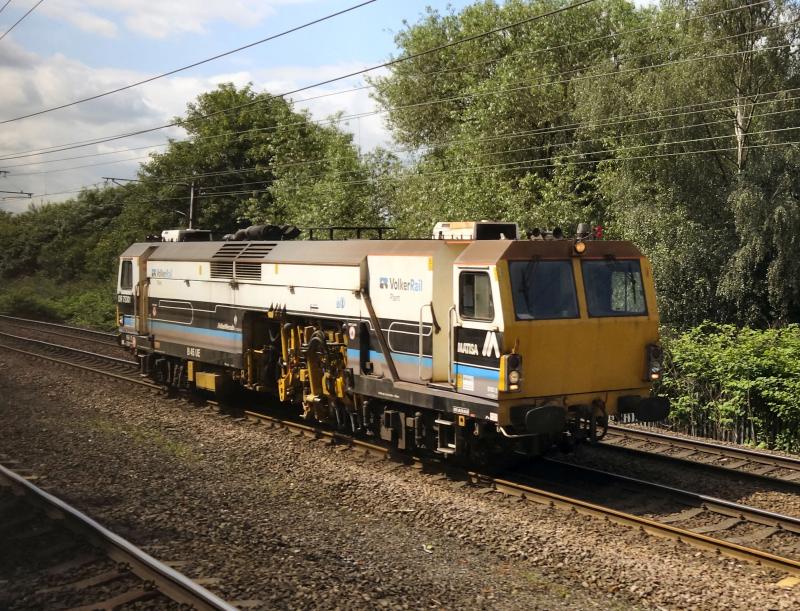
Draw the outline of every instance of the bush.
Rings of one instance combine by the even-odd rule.
[[[675,426],[693,433],[790,451],[800,451],[800,326],[795,324],[778,329],[758,330],[706,322],[697,327],[675,335],[665,334],[665,375],[659,391],[671,396],[673,409],[670,419]]]
[[[111,283],[84,282],[58,283],[51,279],[38,275],[3,283],[0,289],[0,314],[58,322],[93,328],[112,330],[115,326],[115,310],[114,289]]]

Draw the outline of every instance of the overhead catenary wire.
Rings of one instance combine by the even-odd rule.
[[[437,141],[417,147],[407,147],[396,149],[385,149],[391,152],[409,152],[423,148],[431,149],[454,143],[467,144],[494,140],[511,139],[534,135],[544,135],[576,130],[580,128],[593,128],[624,125],[668,118],[713,112],[720,112],[726,110],[726,105],[738,100],[746,102],[753,106],[791,101],[796,98],[777,98],[781,95],[800,92],[800,88],[789,88],[746,95],[642,111],[625,115],[612,116],[602,121],[588,121],[515,132],[503,132],[480,138],[456,138]],[[157,144],[105,152],[3,166],[3,170],[88,158],[163,147],[173,143]],[[175,141],[177,143],[192,143],[196,141],[211,140],[234,135],[243,135],[275,130],[274,126],[266,128],[257,128],[204,136],[197,136],[191,139]],[[149,158],[150,157],[139,157],[77,167],[96,167]],[[290,162],[283,165],[297,165],[303,163],[318,163],[325,160],[315,160],[308,162]],[[303,121],[286,125],[304,125]],[[757,99],[776,95],[771,99]],[[14,174],[19,177],[25,174]]]
[[[604,155],[642,149],[675,145],[680,145],[719,140],[726,138],[733,138],[735,135],[722,135],[700,138],[687,139],[676,141],[668,141],[605,149],[594,151],[584,151],[568,154],[560,155],[556,158],[560,163],[567,159],[584,157],[594,155]],[[514,166],[539,161],[552,161],[553,155],[540,158],[477,166],[475,168],[487,169],[508,166]],[[751,132],[748,136],[753,136],[785,132],[800,129],[800,126],[789,127]],[[331,174],[321,174],[301,177],[306,181],[329,176]],[[355,173],[360,171],[333,172],[333,175]],[[589,163],[598,163],[609,159],[597,159],[589,161]],[[526,150],[539,150],[537,149],[519,149],[511,152],[520,152]],[[540,167],[556,167],[550,164]],[[413,172],[404,176],[414,176]],[[348,184],[339,182],[335,185]],[[517,169],[528,169],[524,166]],[[469,170],[471,165],[464,168]],[[220,185],[221,189],[226,185]],[[249,190],[240,193],[248,193]],[[732,150],[736,150],[735,146]]]
[[[696,15],[664,24],[659,24],[639,28],[635,28],[598,37],[583,39],[548,48],[535,51],[501,56],[487,61],[486,63],[496,62],[515,55],[530,54],[536,54],[555,50],[568,47],[579,44],[583,44],[612,37],[617,37],[633,33],[663,28],[667,25],[672,25],[682,23],[687,23],[696,20],[736,11],[742,10],[751,6],[768,3],[771,0],[762,0],[762,2],[740,6],[700,15]],[[299,103],[312,101],[337,95],[341,95],[368,89],[375,88],[370,84],[362,86],[340,91],[331,92],[305,98],[293,100],[293,103]],[[440,71],[426,72],[419,75],[411,75],[414,76],[426,76],[447,73],[475,65],[481,64],[481,61],[476,63],[464,65]],[[156,144],[145,147],[130,148],[125,150],[141,150],[147,148],[155,148],[167,146],[171,143],[167,142],[166,143]],[[98,153],[77,157],[72,157],[67,159],[75,159],[105,155],[110,154],[114,154],[118,151],[110,151],[112,152]],[[712,39],[698,44],[706,44],[722,39]],[[41,150],[43,155],[49,149],[54,147],[47,147]],[[225,136],[224,134],[209,136],[207,137],[214,138]],[[57,160],[51,160],[49,161],[43,161],[38,163],[49,163]],[[196,140],[200,137],[196,136],[192,139]],[[634,58],[639,58],[643,56],[634,56]],[[561,75],[567,74],[565,73],[558,73]],[[245,133],[243,132],[232,132],[235,133]]]
[[[366,0],[360,3],[266,37],[256,41],[193,63],[158,74],[117,88],[69,102],[0,121],[0,125],[46,114],[98,99],[143,85],[199,66],[240,52],[335,18],[376,2],[378,0]]]
[[[644,66],[642,67],[633,69],[631,70],[644,69],[649,69],[655,66]],[[696,61],[699,59],[705,59],[700,57],[698,58],[689,58],[686,60],[681,61]],[[321,162],[323,163],[327,160],[323,159],[321,160],[315,160],[308,163],[317,163]],[[747,52],[755,52],[764,50],[768,49],[758,49],[751,51],[744,51]],[[769,47],[772,48],[781,48],[789,45],[781,45],[776,47]],[[703,109],[693,112],[707,112],[707,109]],[[501,135],[496,138],[510,137],[507,135]],[[468,94],[464,97],[474,97],[474,94]],[[666,128],[667,130],[674,129],[680,129],[680,126],[676,128]],[[213,137],[219,137],[225,135],[223,134],[212,136]],[[243,172],[247,170],[236,170],[236,172]],[[667,64],[674,63],[681,63],[679,62],[667,62]],[[505,151],[498,151],[499,155]],[[739,53],[735,53],[733,54],[725,54],[728,55],[735,55]],[[523,148],[524,149],[516,149],[519,150],[531,150]],[[766,101],[770,103],[773,101],[772,100]],[[604,75],[594,75],[595,77]],[[250,131],[254,130],[245,130],[245,132]],[[119,160],[119,162],[126,161],[124,160]],[[715,56],[710,57],[719,57],[720,55]],[[567,128],[561,127],[562,130]],[[686,127],[693,127],[690,125]],[[725,38],[731,38],[730,36]],[[709,110],[715,110],[714,108]],[[358,116],[364,116],[363,114]],[[655,55],[653,54],[647,54],[650,55]],[[775,114],[773,113],[767,113],[770,114]],[[689,106],[694,106],[693,104]],[[635,133],[631,135],[636,135]],[[580,124],[577,125],[580,126]],[[255,130],[256,131],[260,130]]]
[[[689,123],[655,129],[622,134],[603,135],[593,138],[553,143],[493,151],[484,151],[485,155],[499,155],[517,152],[568,147],[602,141],[610,137],[631,138],[653,135],[680,130],[693,129],[726,123],[729,119]],[[320,159],[280,163],[204,173],[195,173],[185,176],[170,177],[170,180],[187,180],[193,178],[217,177],[274,170],[305,165],[315,165],[333,162],[337,160],[324,157]],[[456,139],[444,141],[423,147],[410,147],[398,149],[386,149],[390,152],[413,152],[423,148],[441,148],[446,144],[450,144],[454,147],[496,140],[511,139],[534,135],[545,135],[563,130],[531,130],[523,132],[496,135],[482,138]],[[96,164],[87,164],[58,169],[33,172],[15,173],[14,177],[23,177],[52,174],[79,169],[137,161],[150,158],[146,156],[118,160]],[[708,108],[686,113],[676,113],[672,115],[639,118],[634,121],[655,120],[676,116],[683,116],[720,110],[717,108]],[[760,119],[764,117],[800,112],[798,107],[756,114],[752,119]],[[791,102],[800,100],[800,96],[795,97],[757,101],[750,103],[754,106],[779,102]],[[577,125],[586,128],[605,127],[601,124],[586,123]],[[606,126],[628,123],[623,121],[610,121]]]
[[[524,165],[539,161],[539,158],[505,164],[498,164],[414,173],[406,176],[397,176],[391,175],[337,183],[337,186],[347,186],[361,184],[366,184],[372,181],[387,181],[422,177],[469,173],[491,169],[502,172],[524,169],[540,169],[557,167],[559,163],[551,163],[540,165]],[[738,147],[723,147],[690,151],[684,151],[637,156],[604,159],[599,161],[612,163],[639,160],[713,153],[736,151]],[[800,145],[800,140],[752,145],[744,148],[751,149],[772,148],[785,146]],[[243,195],[252,195],[268,191],[269,189],[206,194],[204,197]],[[596,164],[599,160],[581,160],[570,162],[576,165]],[[183,201],[187,198],[185,197],[158,198],[159,202],[172,201]],[[71,191],[68,193],[79,193],[86,188]],[[50,194],[35,195],[35,197],[43,197]],[[95,187],[98,183],[88,186]]]
[[[558,167],[559,163],[550,163],[542,165],[517,167],[503,167],[511,164],[496,164],[488,166],[469,167],[411,174],[412,178],[460,173],[469,173],[480,170],[493,169],[500,171],[510,171],[522,169],[537,169]],[[611,158],[600,161],[607,162],[618,162],[712,153],[736,151],[739,147],[724,147],[691,151],[685,151],[628,157]],[[81,193],[89,189],[99,187],[102,183],[94,183],[71,190],[52,193],[33,194],[36,199],[58,195]],[[357,184],[364,184],[374,181],[397,180],[407,177],[393,176],[384,176],[367,179],[337,183],[338,186],[347,186]],[[748,145],[746,149],[772,148],[785,146],[800,145],[800,140],[783,142]],[[256,194],[260,192],[265,192],[269,189],[263,190],[248,190],[236,192],[210,194],[203,197],[224,196],[246,194]],[[182,197],[156,198],[156,202],[177,201],[185,201],[187,196]],[[576,165],[596,164],[599,160],[581,160],[570,162]],[[513,163],[518,164],[532,163],[538,160],[535,159]],[[139,203],[153,203],[143,201]]]
[[[0,9],[0,13],[2,13],[6,7],[10,4],[11,0],[6,0],[6,1]]]
[[[45,0],[38,0],[34,6],[33,6],[24,14],[13,24],[0,36],[0,42],[12,31],[26,18]]]
[[[700,128],[729,122],[728,118],[718,120],[692,123],[618,135],[603,135],[593,138],[553,143],[493,151],[484,151],[483,155],[507,155],[513,153],[539,150],[565,148],[604,141],[611,137],[623,138],[627,139],[631,138],[661,134],[674,131]],[[169,180],[185,180],[193,178],[212,178],[251,173],[265,172],[304,165],[316,165],[337,161],[329,158],[323,158],[315,160],[281,163],[271,163],[267,165],[242,168],[205,173],[195,173],[185,176],[165,177]],[[86,166],[77,166],[60,170],[14,174],[15,178],[63,172],[106,164],[90,164]],[[799,108],[792,108],[756,114],[752,119],[759,119],[771,116],[800,112]],[[489,140],[482,138],[478,138],[465,141],[455,141],[456,146],[466,143],[475,143]],[[160,179],[144,177],[141,182],[157,182]],[[337,172],[341,174],[356,173],[362,171],[361,169]],[[667,141],[645,145],[654,146],[672,144]],[[734,135],[721,135],[704,139],[713,139],[729,137]],[[780,101],[796,101],[800,100],[799,96]],[[319,178],[331,174],[319,174],[307,178]],[[219,188],[227,185],[216,185],[203,188]],[[751,132],[745,135],[757,135],[763,132]],[[246,184],[255,184],[265,181],[261,180]],[[117,160],[116,163],[135,160]],[[551,159],[558,155],[551,155]]]
[[[392,180],[400,180],[419,177],[458,174],[492,169],[503,171],[555,168],[562,165],[562,160],[570,158],[609,154],[654,147],[696,143],[735,137],[728,135],[654,143],[582,152],[560,156],[559,161],[537,165],[531,165],[542,161],[549,162],[553,157],[534,158],[510,162],[417,172],[409,172],[398,175],[375,176],[365,179],[333,183],[337,186],[347,186]],[[609,157],[602,159],[581,159],[570,161],[571,164],[580,165],[651,159],[677,156],[736,151],[738,146],[686,151],[678,151],[637,156]],[[61,192],[36,194],[37,198],[59,195],[79,193],[102,184],[93,182],[92,184]],[[800,144],[800,140],[770,143],[746,145],[744,149],[757,149]],[[793,126],[749,133],[752,136],[800,130],[800,126]],[[254,194],[270,190],[247,189],[242,191],[218,192],[209,195],[222,196]],[[185,197],[180,197],[175,200],[185,200]],[[303,177],[307,180],[315,177]],[[161,201],[169,201],[163,197]]]
[[[499,32],[507,30],[595,2],[597,0],[579,0],[573,4],[537,14],[519,21],[460,39],[418,52],[345,74],[336,76],[316,83],[300,87],[278,94],[268,94],[252,101],[205,114],[186,120],[180,120],[149,128],[145,128],[127,133],[109,137],[79,142],[67,147],[45,147],[49,150],[42,149],[34,154],[58,152],[117,140],[180,126],[197,121],[206,120],[212,117],[261,104],[267,99],[283,98],[304,91],[350,78],[417,58],[455,46],[483,38]],[[19,158],[19,156],[4,156],[0,160]]]
[[[616,152],[633,148],[645,148],[712,140],[736,137],[732,134],[722,135],[676,141],[664,141],[593,152],[580,152],[565,155],[557,154],[549,155],[546,159],[566,159],[571,157],[604,152]],[[609,136],[601,136],[596,138],[566,142],[483,152],[486,156],[507,155],[514,153],[571,147],[584,144],[594,143],[606,140]],[[704,127],[720,123],[722,121],[713,121],[696,124],[684,125],[661,129],[621,135],[620,138],[632,138],[638,136],[653,135],[682,129]],[[757,131],[747,133],[746,137],[795,129],[798,129],[794,127]],[[238,170],[216,174],[215,176],[234,175],[258,171],[258,167],[245,170]],[[756,118],[792,112],[800,112],[798,108],[761,114]],[[362,173],[362,169],[333,172],[334,175]],[[313,175],[305,178],[310,179],[329,177],[330,173]],[[284,166],[279,164],[265,168],[269,170],[278,169]],[[217,185],[205,188],[221,188],[227,185]],[[248,183],[256,184],[264,180]],[[180,180],[182,177],[178,177],[171,180]]]
[[[237,132],[226,132],[219,134],[208,136],[195,136],[179,142],[188,141],[194,141],[209,138],[216,138],[243,133],[286,128],[296,125],[302,124],[304,122],[298,122],[269,128],[255,128],[251,130],[244,130]],[[685,45],[671,51],[683,50],[712,43],[739,37],[782,27],[791,24],[781,24],[752,32],[711,39],[691,45]],[[374,87],[374,85],[367,85],[367,86],[341,91],[328,93],[307,98],[302,98],[298,100],[293,100],[294,103],[306,102],[324,97],[332,96]],[[723,13],[742,9],[742,7],[734,8],[679,20],[678,22],[686,22],[704,17],[708,17]],[[545,78],[549,78],[570,75],[590,67],[576,69],[546,75]],[[657,52],[619,58],[620,62],[624,60],[628,61],[640,59],[658,54]],[[102,153],[95,153],[90,155],[70,157],[66,159],[77,159],[98,156],[115,154],[123,151],[110,151]],[[125,151],[142,150],[148,148],[156,148],[168,146],[170,142],[146,146],[124,149]],[[635,29],[613,34],[607,36],[615,36],[634,31],[648,30],[663,27],[663,25]],[[54,147],[49,147],[33,151],[25,151],[32,156],[54,152],[47,150]],[[348,120],[352,118],[362,118],[366,115],[362,113],[358,115],[353,115],[343,116],[340,120]],[[375,111],[376,113],[385,112],[390,112],[397,109],[387,109],[384,111]],[[76,143],[77,144],[90,143],[86,145],[91,145],[92,140]],[[56,161],[54,159],[49,161],[42,161],[37,163],[48,163]],[[320,123],[329,121],[326,119],[314,121]],[[464,97],[471,97],[471,94],[464,94]],[[24,164],[22,164],[9,167],[20,167]],[[564,47],[574,43],[567,43]],[[576,44],[585,41],[576,41]],[[644,69],[648,67],[640,67],[640,69]],[[532,83],[538,86],[540,83]],[[427,74],[438,74],[436,72]],[[7,157],[13,159],[17,157]]]
[[[395,111],[421,107],[464,99],[471,99],[506,93],[521,91],[533,86],[547,86],[612,76],[617,76],[697,61],[718,59],[791,47],[790,43],[720,54],[705,55],[624,69],[616,69],[608,72],[588,74],[566,79],[551,81],[539,81],[482,92],[474,92],[408,104],[379,110],[365,112],[333,118],[317,120],[312,122],[334,124],[350,120],[385,114]],[[49,150],[42,149],[1,157],[0,161],[19,159],[76,149],[117,140],[158,130],[159,128],[141,130],[137,132],[84,142]],[[240,133],[260,131],[271,131],[288,128],[294,125],[305,125],[307,120],[283,125],[245,130]],[[214,136],[235,135],[236,131]],[[561,72],[550,76],[561,76]],[[180,142],[191,142],[190,138]],[[258,103],[254,100],[247,105]]]
[[[528,165],[541,160],[550,160],[547,158],[542,158],[499,164],[471,167],[464,167],[452,169],[420,172],[406,176],[398,176],[390,175],[352,181],[335,183],[339,186],[348,186],[373,182],[379,182],[412,178],[469,173],[491,169],[502,171],[508,171],[551,168],[558,167],[559,163],[550,163],[539,165]],[[611,163],[669,157],[736,151],[737,147],[718,148],[686,151],[627,157],[611,158],[600,160],[582,160],[571,162],[576,165],[596,164],[601,161]],[[769,143],[747,146],[746,149],[768,148],[800,144],[800,141],[786,141],[788,142]],[[253,194],[267,190],[245,190],[241,191],[210,194],[207,196],[224,196]],[[800,129],[799,127],[789,129]]]

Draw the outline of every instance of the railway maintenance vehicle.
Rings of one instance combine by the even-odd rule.
[[[602,438],[610,415],[647,422],[665,419],[669,410],[668,399],[653,395],[652,386],[662,375],[662,355],[652,266],[631,242],[597,239],[589,225],[581,224],[574,236],[536,230],[521,238],[514,222],[438,222],[430,239],[384,239],[296,240],[296,230],[259,225],[214,242],[209,231],[181,230],[164,231],[159,241],[132,244],[120,257],[117,296],[120,341],[140,360],[142,372],[171,387],[223,393],[238,385],[296,407],[300,415],[347,432],[382,439],[398,449],[436,454],[484,464],[512,452],[538,456],[555,445]]]

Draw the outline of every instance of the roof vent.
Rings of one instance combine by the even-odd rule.
[[[235,264],[235,277],[242,280],[261,281],[261,263],[239,262],[238,260]]]
[[[233,279],[234,276],[233,271],[233,262],[212,261],[210,264],[210,275],[212,279]]]

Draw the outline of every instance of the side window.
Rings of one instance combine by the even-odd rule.
[[[126,260],[122,262],[120,278],[120,288],[123,290],[129,290],[132,288],[133,280],[133,270],[132,261]]]
[[[479,272],[465,271],[460,274],[459,281],[459,310],[461,317],[480,320],[494,320],[494,310],[490,277],[487,272]]]

